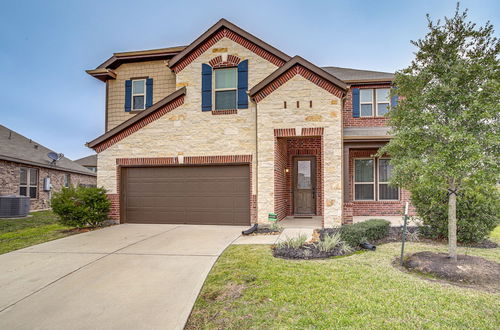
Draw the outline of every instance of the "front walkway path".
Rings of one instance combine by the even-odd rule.
[[[0,256],[0,329],[182,329],[208,273],[222,251],[240,235],[244,227],[228,226],[150,225],[125,224],[64,238],[5,254]]]

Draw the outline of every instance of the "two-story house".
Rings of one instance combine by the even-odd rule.
[[[394,74],[334,67],[319,67],[298,56],[291,57],[231,23],[222,19],[187,46],[115,54],[95,69],[86,72],[106,83],[105,133],[87,144],[98,153],[98,185],[106,188],[113,203],[112,218],[127,223],[173,223],[249,225],[256,222],[267,223],[269,213],[276,213],[280,220],[289,217],[308,219],[326,227],[363,220],[369,217],[393,219],[400,214],[404,203],[409,197],[407,193],[387,184],[392,173],[388,157],[375,158],[376,151],[389,140],[386,114],[397,99],[388,99]]]

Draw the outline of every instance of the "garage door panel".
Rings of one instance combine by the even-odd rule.
[[[126,168],[122,179],[124,183],[124,202],[125,222],[140,223],[180,223],[205,224],[248,225],[250,218],[249,210],[250,182],[248,165],[240,165],[236,166],[199,166],[139,168]]]

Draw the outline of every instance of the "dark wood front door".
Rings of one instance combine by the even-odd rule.
[[[294,193],[294,213],[297,215],[310,215],[315,214],[315,201],[316,179],[316,161],[315,157],[294,157],[294,181],[293,185]]]

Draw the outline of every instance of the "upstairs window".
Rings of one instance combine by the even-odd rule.
[[[382,88],[380,89],[360,89],[359,91],[360,117],[373,117],[375,113],[375,115],[381,117],[388,113],[390,105],[390,100],[389,96],[390,88]]]
[[[34,168],[28,168],[20,167],[20,182],[19,195],[24,196],[28,196],[31,198],[37,198],[38,184],[38,169]]]
[[[146,89],[146,79],[138,79],[136,80],[132,80],[132,110],[143,110],[145,109]]]
[[[238,72],[236,67],[232,68],[228,68],[214,69],[215,82],[214,86],[215,109],[218,110],[233,109],[237,109],[237,76]]]

